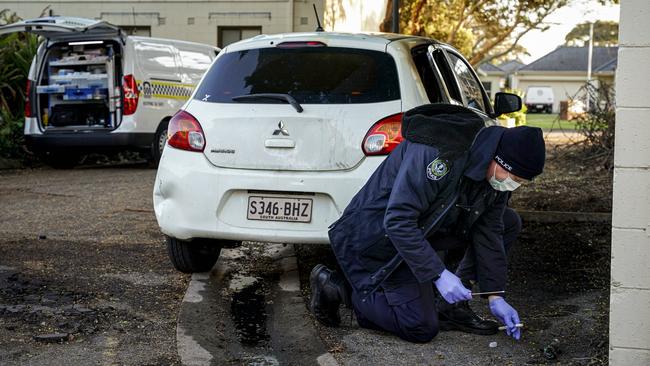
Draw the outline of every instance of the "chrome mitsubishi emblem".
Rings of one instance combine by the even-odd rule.
[[[285,136],[289,136],[290,135],[287,129],[285,129],[283,121],[280,121],[278,124],[278,129],[276,129],[273,133],[274,136],[281,135]]]

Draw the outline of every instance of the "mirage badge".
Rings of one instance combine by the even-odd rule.
[[[439,180],[445,176],[449,171],[449,163],[445,160],[444,160],[438,158],[431,162],[427,167],[427,178],[435,181]]]

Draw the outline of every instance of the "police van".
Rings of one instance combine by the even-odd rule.
[[[219,52],[218,48],[208,45],[174,40],[132,36],[127,36],[116,26],[100,20],[68,17],[45,17],[19,22],[0,27],[0,36],[12,32],[29,32],[44,38],[31,65],[28,78],[25,114],[25,139],[30,150],[45,159],[48,164],[57,167],[70,167],[77,163],[82,154],[95,151],[129,149],[150,151],[154,161],[158,162],[166,142],[167,125],[170,118],[191,95],[194,88]]]

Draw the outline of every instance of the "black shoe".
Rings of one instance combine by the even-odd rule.
[[[491,320],[486,320],[478,316],[470,307],[468,301],[463,301],[452,305],[445,302],[444,300],[440,299],[438,306],[439,323],[440,329],[444,331],[449,330],[457,330],[469,333],[484,335],[492,335],[498,333],[498,323]]]
[[[334,271],[329,270],[325,265],[319,264],[312,269],[310,276],[311,296],[309,308],[318,321],[328,326],[338,326],[341,321],[339,311],[339,307],[342,302],[349,306],[350,302],[349,290],[347,288],[347,284],[344,278]]]

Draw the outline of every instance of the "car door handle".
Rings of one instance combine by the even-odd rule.
[[[295,140],[291,139],[266,139],[265,142],[265,147],[270,148],[295,148]]]

